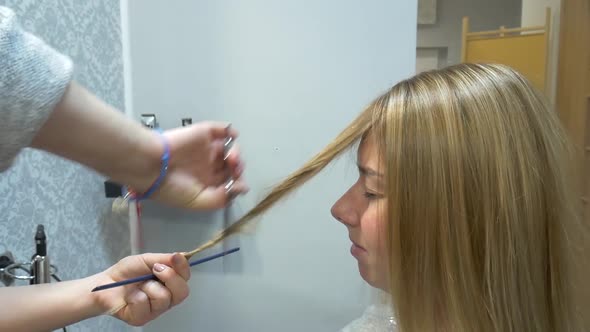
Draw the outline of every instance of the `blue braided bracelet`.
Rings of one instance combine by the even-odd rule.
[[[170,148],[168,143],[166,139],[159,129],[157,132],[160,136],[164,146],[164,151],[161,158],[161,166],[160,173],[158,177],[146,192],[141,195],[136,195],[131,199],[138,201],[147,199],[158,189],[161,184],[167,173],[168,166],[170,155]]]

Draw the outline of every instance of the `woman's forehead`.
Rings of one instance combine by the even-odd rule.
[[[359,146],[357,155],[358,163],[364,166],[369,167],[374,169],[378,169],[379,163],[379,157],[378,148],[373,135],[370,134],[364,137]]]

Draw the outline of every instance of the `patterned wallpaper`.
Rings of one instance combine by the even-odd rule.
[[[0,174],[0,212],[0,252],[10,249],[19,261],[29,259],[34,252],[33,239],[37,223],[44,224],[48,239],[48,254],[53,264],[57,265],[60,277],[65,280],[88,276],[108,267],[130,252],[128,223],[125,217],[112,216],[110,210],[111,202],[104,197],[103,178],[86,168],[38,151],[25,150],[19,157],[11,170]],[[124,93],[119,0],[99,0],[91,1],[69,0],[0,0],[0,5],[13,9],[25,29],[38,35],[55,48],[73,58],[75,65],[75,79],[87,87],[97,95],[120,109],[124,107]],[[99,317],[68,327],[68,331],[130,331],[126,325],[111,317]]]

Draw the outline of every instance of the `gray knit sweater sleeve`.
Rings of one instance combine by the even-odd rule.
[[[17,21],[14,12],[7,8],[0,6],[0,153],[0,171],[4,170],[10,166],[14,158],[21,149],[29,145],[37,132],[47,119],[55,106],[60,100],[72,76],[72,61],[67,57],[57,52],[38,38],[22,30]]]

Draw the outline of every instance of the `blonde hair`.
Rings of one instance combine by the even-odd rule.
[[[203,250],[240,231],[245,225],[320,171],[337,156],[370,133],[374,133],[385,172],[387,195],[387,231],[389,250],[390,289],[401,331],[578,331],[571,291],[571,262],[574,249],[568,241],[568,227],[576,223],[578,210],[571,180],[570,147],[556,115],[527,80],[512,69],[501,65],[463,64],[425,73],[399,83],[377,99],[327,147],[276,187],[256,206],[237,222],[197,249]]]

